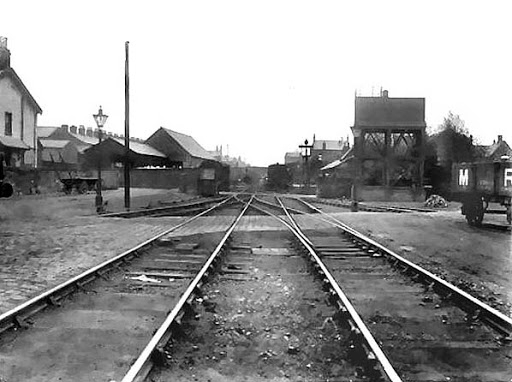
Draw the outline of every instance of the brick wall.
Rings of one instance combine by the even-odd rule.
[[[180,189],[180,191],[190,193],[197,193],[197,182],[199,174],[199,169],[133,169],[130,174],[131,187],[136,188],[170,189]],[[124,178],[121,174],[120,179],[120,186],[124,186]]]

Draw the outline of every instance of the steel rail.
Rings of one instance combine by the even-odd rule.
[[[78,284],[81,287],[88,282],[96,278],[96,275],[102,274],[102,271],[116,263],[134,254],[138,251],[150,245],[157,240],[166,235],[186,225],[226,203],[230,198],[228,198],[212,207],[161,233],[116,256],[95,266],[88,270],[50,289],[10,310],[0,315],[0,333],[14,326],[20,326],[24,318],[32,315],[45,308],[46,306],[55,304],[54,297],[68,288]],[[64,294],[65,296],[71,292]]]
[[[457,296],[463,299],[467,305],[475,307],[474,312],[478,312],[477,316],[481,319],[485,318],[488,323],[497,330],[509,338],[512,334],[512,318],[509,317],[481,301],[447,281],[442,279],[438,276],[406,259],[363,234],[357,231],[330,215],[325,213],[312,205],[301,199],[297,199],[319,212],[322,215],[329,217],[331,221],[327,220],[315,215],[309,215],[312,217],[324,221],[337,227],[350,234],[368,245],[381,254],[393,259],[413,270],[431,283],[437,284],[449,292],[446,295]]]
[[[128,372],[123,378],[121,382],[134,382],[143,380],[151,370],[151,356],[171,329],[171,327],[198,285],[207,272],[214,261],[222,249],[227,240],[246,211],[251,203],[253,198],[249,199],[239,216],[233,222],[215,249],[196,276],[191,282],[186,290],[160,327],[151,339],[135,362],[130,368]]]
[[[275,204],[264,200],[257,197],[253,198],[258,202],[262,204],[268,205],[268,206],[273,208],[277,208],[281,209],[283,207],[278,204]],[[300,214],[307,214],[307,212],[306,212],[292,208],[289,208],[287,209],[291,211]]]
[[[216,198],[212,198],[209,200],[201,199],[203,200],[187,201],[163,206],[154,208],[131,211],[116,212],[112,213],[101,214],[100,217],[135,217],[161,213],[166,212],[171,212],[177,210],[200,206],[209,204],[221,202],[228,197],[220,197]]]
[[[377,361],[381,366],[384,373],[383,377],[385,377],[392,382],[403,382],[391,364],[366,325],[357,312],[348,298],[315,251],[311,242],[294,221],[278,197],[279,202],[283,208],[284,212],[293,223],[289,224],[285,220],[274,214],[263,209],[257,208],[279,220],[288,227],[306,249],[319,267],[322,273],[328,281],[332,289],[336,294],[339,300],[344,307],[361,334],[368,347],[375,356]]]
[[[379,211],[385,211],[401,213],[402,212],[420,212],[424,213],[437,212],[437,210],[433,209],[426,208],[412,207],[390,206],[380,206],[372,205],[365,203],[361,202],[358,203],[358,207],[363,210],[367,210],[370,211],[374,210]],[[349,203],[327,201],[322,199],[316,201],[317,203],[326,204],[339,207],[346,208],[350,208],[353,206]],[[299,198],[298,198],[292,198],[295,199],[303,201]]]

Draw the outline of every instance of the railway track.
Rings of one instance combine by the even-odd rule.
[[[145,216],[151,216],[155,217],[166,216],[173,216],[194,215],[204,211],[216,204],[221,202],[227,199],[227,197],[214,197],[210,198],[200,198],[199,200],[175,202],[166,203],[160,202],[161,206],[153,208],[148,208],[132,211],[121,212],[102,214],[101,217],[108,218],[116,217],[121,218],[133,218]]]
[[[5,313],[0,316],[0,329],[2,336],[0,351],[0,378],[9,381],[51,381],[64,380],[83,381],[116,379],[124,373],[152,333],[164,319],[190,281],[196,275],[198,267],[208,258],[219,240],[219,234],[188,235],[179,240],[168,237],[181,229],[197,222],[199,218],[226,204],[226,200],[118,256],[89,270]]]
[[[350,328],[350,334],[338,330],[337,334],[348,347],[349,351],[337,350],[345,357],[337,362],[349,359],[364,368],[364,374],[359,374],[348,367],[343,368],[344,374],[331,375],[325,380],[346,380],[359,377],[374,380],[401,380],[393,368],[397,367],[404,380],[509,380],[510,349],[507,345],[510,334],[510,319],[477,302],[478,306],[486,311],[472,309],[470,315],[454,305],[451,300],[464,299],[465,294],[441,280],[429,284],[426,289],[411,282],[404,274],[388,264],[381,265],[383,269],[376,269],[375,261],[381,261],[383,255],[375,251],[374,243],[368,241],[364,246],[351,240],[340,243],[339,232],[334,236],[324,229],[323,234],[317,235],[312,242],[301,232],[297,238],[301,243],[299,250],[308,252],[314,268],[318,269],[325,287],[331,294],[331,302],[337,309],[328,318]],[[179,356],[152,376],[153,381],[178,380],[186,375],[201,379],[207,377],[206,370],[233,373],[229,366],[236,362],[236,352],[233,348],[233,340],[225,334],[235,329],[232,320],[226,319],[232,312],[217,314],[219,301],[225,300],[228,289],[219,282],[210,288],[211,294],[207,295],[210,306],[204,311],[213,313],[213,324],[202,328],[203,333],[216,332],[208,342],[217,344],[208,353],[206,359],[198,360],[198,342],[206,341],[199,328],[187,333],[189,341],[170,346]],[[377,343],[335,280],[335,276],[343,275],[343,281],[356,268],[353,282],[348,287],[362,314],[371,324],[371,331],[381,337]],[[265,328],[253,326],[238,328],[245,341],[249,341],[248,348],[261,343],[270,344],[262,336],[266,332],[282,331],[283,327]],[[274,349],[271,345],[269,350],[258,353],[267,362],[275,357],[278,365],[283,363],[283,346]],[[368,284],[368,280],[383,280],[365,291],[362,284]],[[250,299],[240,289],[233,295],[245,301]],[[322,373],[325,359],[314,359],[320,366],[314,371]],[[257,200],[265,208],[276,209],[272,202]],[[458,297],[442,293],[442,286],[458,293]],[[260,370],[268,370],[264,363],[257,359],[255,363]],[[255,359],[255,351],[243,350],[246,357]],[[496,358],[486,365],[481,365],[491,353]],[[184,364],[189,366],[188,374],[179,368]],[[340,261],[348,269],[339,268],[335,263]],[[479,319],[491,325],[493,329],[480,324]],[[442,300],[435,301],[436,292],[443,296]],[[300,378],[304,375],[292,376],[280,370],[287,377]],[[388,353],[393,365],[387,359],[381,347]],[[329,263],[327,268],[321,261],[321,256]],[[355,267],[346,260],[359,261]],[[247,314],[255,312],[253,307],[245,310]],[[498,341],[495,330],[502,335]],[[319,380],[318,375],[307,380]],[[237,310],[238,315],[244,315],[242,310]],[[258,339],[248,338],[252,334]],[[335,268],[335,273],[327,269]]]
[[[381,205],[379,206],[361,202],[358,202],[358,209],[363,211],[376,212],[387,212],[402,213],[419,212],[428,213],[437,212],[437,210],[429,208],[408,207],[398,206],[393,206],[391,205],[387,206]],[[334,206],[344,208],[352,208],[352,204],[350,201],[346,201],[327,199],[319,199],[315,199],[314,204],[321,204]]]
[[[0,376],[9,381],[72,380],[161,381],[273,379],[313,381],[404,380],[443,381],[448,380],[509,381],[512,356],[510,341],[512,320],[408,262],[308,204],[300,201],[243,196],[221,201],[224,210],[215,207],[200,214],[233,215],[233,222],[225,233],[180,236],[178,228],[167,231],[112,262],[115,271],[95,269],[60,292],[41,296],[39,304],[18,309],[0,317],[4,329],[0,349]],[[268,231],[268,223],[257,230],[237,230],[239,221],[269,213],[283,228]],[[35,312],[60,303],[64,307],[48,309],[43,314],[34,316]],[[27,320],[33,321],[28,331],[10,330],[21,328]],[[65,298],[75,289],[85,291]],[[84,283],[94,277],[96,281],[88,286]],[[237,199],[239,207],[230,203]]]
[[[453,380],[498,381],[512,379],[512,350],[511,345],[512,319],[506,316],[454,286],[369,239],[329,216],[324,215],[323,219],[335,226],[335,230],[324,229],[321,233],[312,232],[308,235],[312,245],[325,261],[332,273],[371,328],[390,360],[404,380]]]

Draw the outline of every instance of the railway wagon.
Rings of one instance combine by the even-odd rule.
[[[289,168],[285,165],[276,163],[267,167],[267,176],[266,189],[274,191],[287,191],[292,183],[292,176]]]
[[[199,166],[199,177],[197,186],[198,192],[201,196],[213,196],[218,195],[219,191],[229,191],[229,179],[230,169],[228,165],[215,161],[206,160]]]
[[[469,163],[462,163],[454,164],[452,170],[452,199],[462,202],[462,213],[470,225],[481,225],[485,213],[502,213],[506,214],[508,223],[511,224],[512,218],[511,204],[512,192],[512,161],[508,156],[499,161],[484,161]],[[498,203],[506,208],[506,210],[488,210],[489,203]]]

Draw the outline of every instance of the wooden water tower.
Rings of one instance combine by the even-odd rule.
[[[353,199],[358,200],[379,200],[386,201],[399,200],[403,201],[412,200],[420,200],[424,197],[423,182],[424,151],[425,141],[425,98],[389,98],[388,93],[385,89],[378,97],[355,97],[355,121],[352,130],[354,137],[355,171]]]

